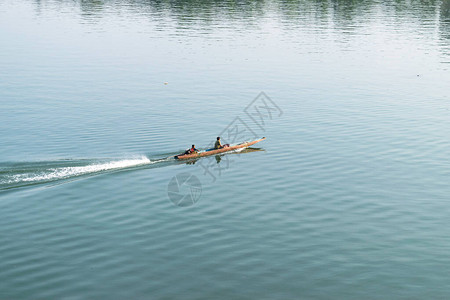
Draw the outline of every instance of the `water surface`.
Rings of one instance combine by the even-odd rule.
[[[450,1],[251,1],[55,1],[7,0],[0,2],[0,274],[0,299],[125,299],[330,299],[374,299],[449,298],[449,233],[450,117],[449,92],[450,72]],[[193,144],[206,149],[218,134],[227,136],[230,123],[243,122],[255,136],[268,138],[257,146],[261,149],[203,159],[186,164],[169,158]],[[192,207],[176,207],[169,199],[167,190],[170,180],[179,173],[191,173],[201,181],[201,196]],[[244,113],[262,90],[271,100],[272,114],[263,108],[264,124]]]

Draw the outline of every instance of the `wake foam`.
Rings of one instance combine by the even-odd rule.
[[[11,184],[47,181],[51,181],[71,178],[73,177],[97,173],[106,171],[123,169],[133,167],[155,163],[156,161],[152,161],[146,157],[142,157],[137,159],[126,159],[106,162],[98,163],[94,163],[84,166],[61,167],[30,171],[12,175],[8,175],[2,183],[3,184]]]

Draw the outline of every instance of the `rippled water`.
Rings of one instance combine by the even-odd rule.
[[[0,7],[0,299],[331,299],[398,299],[449,298],[450,236],[449,228],[450,126],[450,1],[286,1],[278,0],[243,2],[227,1],[59,1],[3,0]],[[186,162],[171,158],[193,144],[205,150],[218,134],[231,143],[267,136],[255,149]],[[193,206],[177,207],[170,199],[169,183],[182,174],[197,177],[201,186],[180,186],[179,194],[192,196]],[[235,128],[241,132],[233,141]]]

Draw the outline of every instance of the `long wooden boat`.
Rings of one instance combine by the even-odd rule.
[[[242,148],[246,148],[266,139],[264,136],[263,138],[256,140],[248,142],[244,142],[236,145],[226,147],[219,149],[210,149],[190,154],[181,154],[174,157],[176,159],[189,159],[202,157],[212,155],[219,154],[225,152],[231,151]]]

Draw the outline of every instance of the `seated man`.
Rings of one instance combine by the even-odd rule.
[[[217,137],[217,139],[215,143],[214,149],[220,149],[224,147],[221,145],[220,137]]]
[[[195,148],[195,145],[192,145],[192,147],[190,149],[186,150],[187,151],[183,154],[191,154],[199,152],[197,151],[199,150]]]
[[[197,153],[198,151],[199,150],[195,148],[195,144],[194,146],[193,144],[190,150],[190,153]]]
[[[221,149],[225,147],[229,147],[229,144],[222,145],[221,142],[220,137],[217,137],[217,139],[215,143],[214,149]]]

